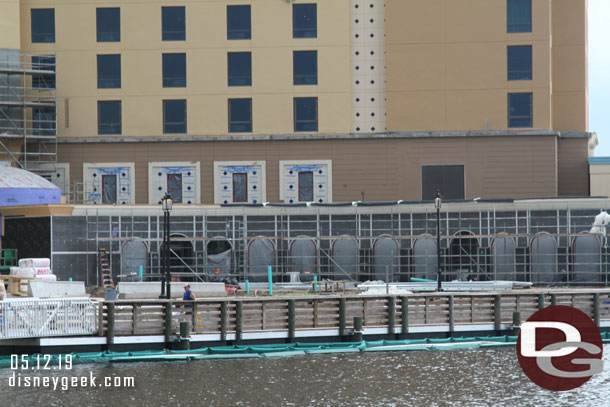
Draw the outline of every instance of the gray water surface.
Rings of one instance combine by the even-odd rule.
[[[108,376],[135,376],[135,388],[72,388],[68,390],[17,388],[8,386],[8,378],[13,372],[9,369],[0,370],[0,398],[21,406],[282,406],[549,406],[557,407],[570,406],[598,407],[610,406],[610,345],[604,345],[604,372],[594,377],[581,388],[566,392],[551,392],[540,388],[531,382],[521,371],[513,348],[474,350],[370,353],[310,355],[286,358],[204,360],[187,362],[165,362],[75,365],[71,371],[59,371],[28,373],[32,376],[95,376],[101,378]]]

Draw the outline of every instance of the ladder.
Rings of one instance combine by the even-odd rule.
[[[114,288],[114,285],[111,272],[109,260],[109,256],[105,248],[98,248],[98,263],[100,274],[100,278],[101,284],[103,288]]]

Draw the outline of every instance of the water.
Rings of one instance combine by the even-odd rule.
[[[34,372],[32,376],[58,376],[135,377],[135,388],[72,388],[68,390],[35,389],[8,387],[8,379],[12,372],[9,368],[0,371],[0,398],[20,406],[130,406],[393,406],[570,406],[597,407],[610,406],[610,345],[604,345],[604,372],[594,377],[581,388],[566,392],[552,392],[536,387],[521,371],[513,348],[477,350],[372,353],[312,355],[274,359],[208,360],[185,362],[75,365],[71,371]]]

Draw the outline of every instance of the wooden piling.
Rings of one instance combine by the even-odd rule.
[[[342,296],[339,300],[339,334],[342,338],[343,337],[345,336],[346,324],[346,298]]]
[[[190,329],[190,323],[187,321],[183,322],[180,322],[180,350],[189,350],[190,348],[190,335],[189,337]]]
[[[402,296],[401,299],[401,308],[402,306],[401,315],[401,328],[402,334],[403,336],[407,334],[408,332],[409,321],[408,312],[408,297],[406,296]]]
[[[172,303],[171,301],[167,301],[164,305],[165,311],[165,341],[168,345],[171,340],[172,330],[172,312],[173,312],[172,308]]]
[[[237,301],[236,304],[236,324],[235,339],[237,342],[241,341],[242,337],[243,329],[243,305],[242,301]]]
[[[295,338],[296,322],[296,303],[294,299],[292,299],[288,301],[288,330],[289,342],[293,342]]]
[[[540,310],[544,308],[545,308],[545,296],[542,292],[541,294],[538,294],[538,309]]]
[[[450,336],[452,336],[454,332],[454,296],[450,294],[449,299],[449,328]]]
[[[360,316],[356,316],[353,318],[354,336],[354,341],[359,342],[361,342],[363,338],[363,318]]]
[[[553,306],[557,305],[557,298],[556,294],[551,294],[551,305]]]
[[[593,304],[593,312],[594,318],[593,318],[596,325],[598,328],[600,325],[600,297],[599,293],[594,293]]]
[[[221,341],[225,342],[226,341],[227,329],[227,303],[228,302],[225,301],[221,302],[221,327],[220,325],[221,333]]]
[[[513,323],[512,321],[513,327],[513,335],[517,336],[519,334],[521,322],[521,313],[519,312],[513,312]]]
[[[395,296],[390,296],[388,299],[388,334],[394,335],[395,331]]]
[[[497,332],[501,330],[501,296],[499,295],[494,295],[494,328]]]
[[[106,330],[107,344],[109,346],[114,344],[115,316],[115,304],[112,302],[107,302],[107,332]]]

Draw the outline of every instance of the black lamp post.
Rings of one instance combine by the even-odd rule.
[[[437,213],[437,291],[442,291],[441,280],[441,248],[440,227],[440,211],[442,204],[442,196],[440,195],[440,191],[437,190],[437,194],[434,203]]]
[[[164,215],[163,230],[163,242],[162,265],[163,265],[161,285],[161,293],[160,298],[171,299],[171,286],[170,263],[169,255],[170,253],[170,224],[169,220],[173,202],[171,195],[166,192],[161,202]]]

